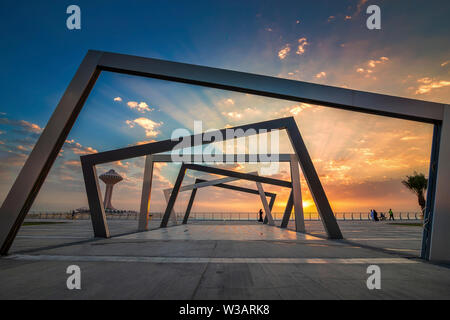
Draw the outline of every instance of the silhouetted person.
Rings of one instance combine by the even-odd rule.
[[[380,221],[382,221],[386,220],[386,217],[381,211],[380,216]]]
[[[378,214],[376,210],[374,208],[373,213],[374,222],[375,221],[379,221],[378,216]]]
[[[391,220],[395,221],[394,216],[392,209],[389,209],[389,220]]]
[[[261,208],[259,211],[259,217],[258,222],[263,222],[263,212]]]

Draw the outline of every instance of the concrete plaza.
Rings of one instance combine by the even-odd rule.
[[[109,221],[113,239],[93,239],[90,221],[74,221],[59,224],[24,226],[20,231],[9,256],[0,258],[0,299],[450,299],[450,267],[427,263],[417,258],[421,243],[421,227],[362,221],[339,221],[345,240],[333,241],[325,239],[321,224],[317,221],[306,221],[308,235],[250,222],[198,222],[161,229],[157,228],[158,221],[152,221],[153,230],[136,234],[137,221]],[[66,268],[73,264],[81,266],[81,290],[68,290],[66,286]],[[369,290],[366,285],[368,265],[377,264],[381,269],[381,290]]]

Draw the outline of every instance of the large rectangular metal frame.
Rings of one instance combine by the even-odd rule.
[[[197,171],[229,177],[233,177],[244,180],[253,181],[260,184],[262,183],[267,184],[290,188],[292,188],[292,183],[288,181],[267,177],[234,171],[213,167],[196,164],[189,164],[183,163],[178,174],[163,217],[160,226],[161,228],[167,227],[169,219],[174,207],[177,198],[180,191],[182,182],[188,169]],[[273,220],[269,217],[268,224],[273,225]],[[336,223],[338,230],[336,231],[340,233],[339,227]],[[259,189],[257,192],[260,193]],[[266,212],[270,210],[266,210]]]
[[[189,191],[196,190],[195,193],[199,189],[211,186],[221,185],[225,188],[238,191],[240,187],[235,186],[226,184],[227,183],[236,181],[241,179],[230,177],[211,180],[201,180],[199,183],[197,178],[195,183],[190,185],[186,185],[180,188],[179,192]],[[264,191],[260,183],[256,183],[260,185],[258,185],[258,190],[255,190],[247,188],[242,188],[241,191],[245,192],[251,190],[251,191],[247,193],[252,193],[256,192],[260,196],[262,203],[263,207],[267,207],[269,213],[266,216],[268,222],[268,215],[270,215],[271,220],[273,224],[273,221],[271,213],[271,209],[267,203],[266,195],[268,197],[268,193]],[[163,190],[163,193],[167,203],[174,188],[168,188]],[[170,216],[175,216],[174,222],[177,224],[176,213],[174,209]],[[259,172],[248,172],[248,174],[252,174],[257,175]],[[271,202],[273,197],[273,196],[277,196],[271,192]],[[191,195],[192,198],[192,192]]]
[[[154,163],[160,162],[165,163],[172,163],[174,160],[171,154],[154,154],[146,156],[144,168],[144,173],[140,209],[138,224],[138,231],[144,231],[148,230],[148,226],[150,214],[151,193],[153,176],[153,169]],[[301,187],[300,176],[298,170],[298,160],[295,154],[277,154],[277,162],[283,163],[288,162],[290,166],[291,181],[293,185],[293,190],[297,190],[296,202],[293,202],[293,194],[291,189],[291,204],[289,214],[294,207],[295,225],[296,232],[305,232],[305,228],[303,208],[301,193]],[[256,154],[222,154],[220,158],[216,155],[213,164],[236,163],[261,163],[273,161],[272,156],[269,160],[267,156]],[[204,159],[202,154],[185,154],[184,159],[186,163],[200,162],[205,163]],[[286,227],[291,214],[282,225]]]
[[[425,224],[423,242],[422,258],[438,261],[450,261],[450,249],[447,244],[450,239],[448,229],[450,222],[448,211],[450,207],[450,198],[447,194],[450,189],[450,126],[450,105],[328,86],[215,68],[107,52],[89,50],[65,92],[0,208],[0,254],[6,255],[11,245],[73,125],[97,79],[102,71],[107,71],[185,83],[270,97],[314,104],[347,110],[430,123],[435,126],[430,166],[429,187],[429,199],[425,213]],[[94,173],[95,168],[90,168],[88,173]]]
[[[241,192],[260,195],[259,190],[252,189],[244,187],[232,185],[224,183],[217,184],[211,185],[213,187],[226,189]],[[187,224],[191,211],[196,195],[198,189],[200,189],[196,187],[191,190],[191,193],[186,211],[183,220],[182,224]],[[269,208],[271,212],[276,199],[277,194],[270,192],[264,192],[264,196],[270,197]],[[204,182],[209,182],[212,180],[197,179],[195,181],[195,185],[200,184]],[[268,224],[267,214],[264,220],[264,224]]]

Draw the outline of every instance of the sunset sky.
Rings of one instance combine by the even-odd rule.
[[[66,6],[76,3],[64,1],[6,1],[0,3],[1,44],[0,159],[0,202],[4,199],[19,171],[88,49],[102,50],[197,64],[443,103],[450,103],[450,43],[448,39],[450,6],[447,1],[264,1],[75,1],[81,8],[82,30],[66,29]],[[99,78],[44,185],[31,210],[70,210],[87,205],[79,159],[80,155],[170,138],[176,128],[193,129],[194,121],[202,119],[204,131],[282,117],[294,116],[333,208],[336,212],[378,210],[419,211],[416,197],[401,185],[401,178],[416,171],[428,174],[432,132],[431,125],[270,98],[104,72]],[[113,202],[116,208],[138,210],[144,159],[138,158],[97,167],[99,174],[113,168],[125,178],[114,190]],[[256,212],[261,205],[258,197],[219,189],[200,190],[193,211],[223,211]],[[172,186],[179,168],[177,164],[158,164],[155,171],[151,211],[161,211],[164,207],[162,189]],[[381,7],[382,30],[367,30],[365,10],[370,3]],[[265,190],[278,193],[275,211],[282,212],[289,191],[265,185]],[[305,211],[315,211],[306,183],[302,178]],[[261,165],[230,165],[224,167],[245,172],[258,170]],[[280,152],[287,153],[293,151],[283,131],[280,135]],[[284,163],[272,177],[289,180],[289,168]],[[185,209],[188,194],[183,194],[177,203],[176,210]],[[195,177],[213,178],[207,175],[190,173],[184,183],[192,183]],[[236,182],[237,185],[255,187],[254,183]]]

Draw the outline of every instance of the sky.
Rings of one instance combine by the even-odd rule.
[[[0,91],[0,202],[4,199],[88,49],[115,52],[236,70],[359,90],[445,103],[450,102],[450,44],[448,40],[450,5],[447,1],[233,1],[15,1],[3,0],[0,5],[1,60]],[[287,116],[294,116],[333,209],[337,212],[377,210],[419,211],[416,197],[401,185],[401,180],[415,171],[428,174],[432,132],[432,125],[335,109],[319,106],[164,81],[103,72],[98,80],[33,206],[32,211],[69,210],[87,206],[79,156],[147,142],[169,139],[174,129],[183,128],[193,131],[194,121],[202,120],[203,129],[221,128]],[[138,210],[144,159],[138,158],[99,166],[96,171],[100,174],[112,168],[125,178],[114,189],[113,204],[116,208]],[[261,205],[257,196],[212,188],[199,191],[193,212],[256,212]],[[162,190],[172,186],[179,168],[178,164],[158,164],[155,169],[151,211],[161,211],[165,207]],[[74,3],[81,8],[81,30],[68,30],[66,8]],[[366,8],[373,3],[381,8],[381,30],[368,30]],[[289,190],[265,185],[265,190],[278,193],[274,211],[282,212]],[[305,211],[316,211],[303,176],[302,187]],[[235,164],[222,167],[245,172],[260,170],[262,165]],[[270,176],[288,180],[290,171],[285,163]],[[280,132],[280,152],[292,152],[286,133]],[[188,194],[181,194],[175,209],[185,210]],[[185,184],[192,183],[195,177],[212,178],[208,175],[189,172]],[[255,187],[252,183],[236,181],[236,185]]]

